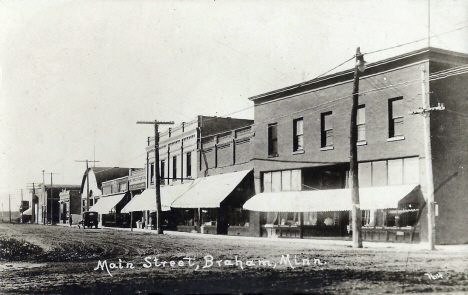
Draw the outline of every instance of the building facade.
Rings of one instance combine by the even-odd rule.
[[[161,184],[161,199],[163,211],[163,226],[167,229],[183,231],[222,234],[228,234],[229,221],[228,214],[222,214],[218,211],[228,212],[235,211],[234,207],[242,211],[242,204],[237,201],[240,197],[238,192],[245,190],[245,185],[252,188],[249,192],[253,192],[253,180],[244,184],[245,178],[249,175],[253,178],[253,173],[248,173],[252,166],[251,159],[251,139],[253,135],[251,131],[252,120],[202,116],[198,116],[195,120],[181,124],[160,133],[159,154],[159,161]],[[154,138],[148,137],[146,175],[146,190],[133,201],[124,211],[133,210],[127,212],[141,212],[141,224],[147,228],[154,228],[155,195],[154,186],[155,177],[154,152]],[[185,192],[193,192],[208,186],[205,182],[212,183],[219,180],[227,185],[229,191],[216,193],[212,197],[221,200],[212,202],[208,205],[203,203],[202,199],[206,200],[209,196],[189,196]],[[213,180],[210,176],[221,174],[236,173],[245,170],[245,172],[226,176]],[[189,198],[191,202],[184,203],[184,198]],[[231,182],[234,177],[238,182]],[[196,186],[197,190],[191,190]]]
[[[444,70],[468,64],[468,55],[431,48],[427,48],[369,64],[360,78],[358,117],[358,164],[364,240],[380,241],[415,242],[427,240],[427,198],[423,122],[423,116],[409,113],[422,107],[421,93],[430,94],[430,105],[445,104],[446,110],[431,114],[431,130],[436,212],[436,235],[438,244],[468,242],[468,224],[463,210],[468,204],[468,184],[464,168],[468,160],[467,131],[463,127],[466,117],[457,114],[466,114],[468,106],[466,102],[468,74],[450,75]],[[331,236],[348,238],[350,234],[350,209],[347,196],[348,181],[350,154],[350,118],[353,69],[252,97],[255,107],[254,148],[255,188],[257,195],[244,206],[251,210],[250,227],[254,236],[302,237]],[[283,204],[282,209],[274,205]]]

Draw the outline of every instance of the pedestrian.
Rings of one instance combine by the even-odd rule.
[[[69,225],[71,228],[72,224],[72,216],[73,215],[69,214]]]

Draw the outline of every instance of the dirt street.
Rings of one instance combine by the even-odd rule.
[[[262,238],[233,238],[203,237],[191,234],[172,234],[158,235],[146,232],[133,232],[110,229],[79,229],[75,227],[9,224],[0,224],[0,237],[4,248],[12,239],[21,241],[25,252],[15,259],[10,252],[1,252],[0,261],[0,291],[7,293],[85,294],[102,293],[122,294],[173,293],[287,293],[350,294],[468,292],[468,246],[456,251],[447,246],[435,252],[426,251],[416,247],[406,247],[402,250],[395,246],[387,247],[375,247],[367,243],[363,249],[353,249],[346,243],[335,245],[323,242],[288,240],[277,240]]]

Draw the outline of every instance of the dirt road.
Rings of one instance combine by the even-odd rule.
[[[288,293],[350,294],[468,292],[468,251],[443,251],[431,252],[414,248],[399,251],[398,247],[353,249],[346,245],[337,245],[289,240],[283,241],[262,238],[250,239],[203,238],[192,235],[156,235],[152,233],[123,231],[108,229],[82,229],[57,226],[0,224],[0,238],[11,238],[39,246],[44,250],[10,262],[7,256],[0,257],[0,290],[9,293],[84,294],[103,293],[121,294],[174,293]]]

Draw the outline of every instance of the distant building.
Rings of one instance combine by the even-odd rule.
[[[80,186],[78,185],[55,185],[51,186],[42,184],[40,190],[36,189],[37,203],[38,204],[36,213],[37,217],[37,223],[47,224],[54,223],[59,223],[63,218],[63,209],[60,202],[61,200],[60,195],[63,190],[71,191],[75,194],[79,192]]]

